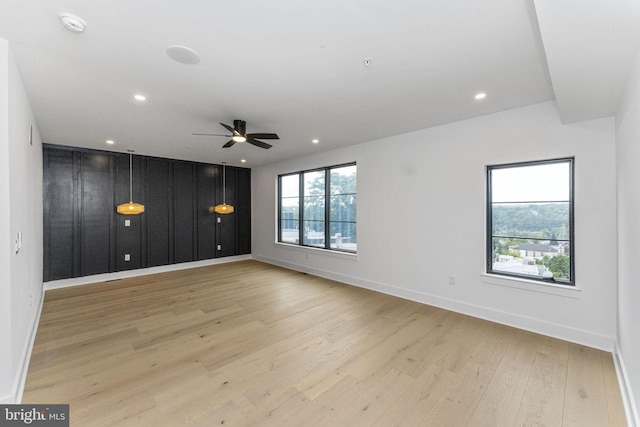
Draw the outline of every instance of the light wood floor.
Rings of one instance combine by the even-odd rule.
[[[22,403],[69,403],[71,426],[216,426],[448,426],[564,426],[597,427],[626,425],[611,354],[435,308],[253,261],[252,260],[51,291],[47,291]]]

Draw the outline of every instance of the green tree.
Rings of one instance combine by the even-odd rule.
[[[570,273],[569,268],[570,264],[569,261],[569,256],[565,255],[557,255],[552,257],[544,256],[542,263],[553,273],[553,277],[556,278],[568,279]]]

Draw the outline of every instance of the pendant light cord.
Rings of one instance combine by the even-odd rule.
[[[223,163],[223,204],[226,205],[226,163]]]
[[[132,164],[132,153],[130,149],[130,175],[129,183],[130,191],[130,203],[132,203]]]

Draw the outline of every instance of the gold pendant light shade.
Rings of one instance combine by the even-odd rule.
[[[134,215],[143,213],[145,209],[144,205],[136,203],[131,201],[128,203],[124,203],[117,206],[117,213],[125,215]]]
[[[144,205],[132,202],[132,154],[135,150],[128,150],[130,156],[129,179],[130,200],[128,203],[124,203],[117,206],[117,213],[125,215],[135,215],[143,213],[145,209]]]
[[[234,212],[234,207],[230,205],[224,203],[222,204],[216,205],[213,209],[216,213],[221,214],[229,214]]]

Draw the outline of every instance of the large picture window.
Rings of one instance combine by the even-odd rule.
[[[575,285],[574,262],[574,223],[573,158],[549,160],[491,166],[487,166],[487,239],[486,260],[488,273],[514,276],[569,285]]]
[[[282,175],[278,176],[278,242],[348,252],[357,252],[356,205],[356,182],[357,172],[355,163],[328,167]]]

